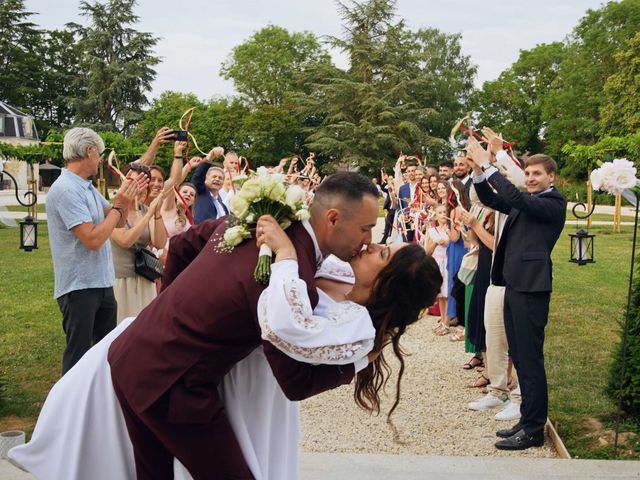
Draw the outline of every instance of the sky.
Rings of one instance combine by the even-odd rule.
[[[202,100],[236,93],[232,82],[219,76],[220,67],[234,47],[268,24],[278,25],[292,31],[310,31],[320,37],[324,35],[341,36],[342,26],[335,0],[139,0],[135,11],[141,21],[133,27],[161,38],[154,50],[163,62],[156,67],[157,75],[152,85],[152,99],[167,90],[195,93]],[[519,51],[533,48],[539,44],[563,40],[573,29],[589,8],[596,9],[603,5],[601,0],[489,0],[483,2],[464,2],[457,0],[397,0],[397,16],[404,18],[410,29],[433,27],[445,32],[462,34],[462,50],[478,67],[476,84],[479,88],[484,81],[495,79],[518,58]],[[37,14],[32,17],[33,22],[47,29],[62,29],[67,22],[86,23],[78,14],[79,0],[25,0],[26,9]],[[343,69],[348,65],[347,59],[341,52],[331,51],[334,63]]]

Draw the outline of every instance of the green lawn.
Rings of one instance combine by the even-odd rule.
[[[604,393],[612,351],[619,340],[619,325],[625,308],[631,246],[631,227],[623,227],[623,234],[612,234],[607,226],[593,228],[591,233],[596,233],[596,263],[581,267],[568,262],[568,233],[576,229],[570,224],[561,237],[554,253],[554,287],[546,344],[546,360],[549,382],[551,420],[558,423],[559,432],[572,455],[582,458],[608,458],[612,448],[600,446],[597,441],[602,432],[591,434],[588,426],[591,419],[602,421],[605,429],[613,428],[616,406]],[[53,275],[45,225],[42,221],[39,231],[39,249],[30,253],[18,251],[18,229],[0,228],[0,279],[0,372],[2,383],[0,401],[0,431],[15,427],[31,432],[40,407],[48,391],[59,376],[64,340],[58,307],[52,296]],[[636,442],[635,452],[627,452],[628,457],[640,458],[640,448]],[[638,425],[626,424],[627,428],[640,433]]]

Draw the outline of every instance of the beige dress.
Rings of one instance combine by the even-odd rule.
[[[113,289],[117,302],[117,320],[118,324],[127,317],[135,317],[156,297],[157,293],[155,282],[152,282],[137,274],[134,268],[135,253],[138,248],[147,248],[151,241],[150,229],[147,224],[142,234],[130,248],[123,248],[111,239],[113,259],[116,279]],[[144,215],[147,207],[143,206],[140,214]],[[132,227],[127,221],[125,225],[126,230]]]

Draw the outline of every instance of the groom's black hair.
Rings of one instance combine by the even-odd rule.
[[[360,201],[366,195],[372,195],[376,200],[379,196],[379,192],[376,186],[372,183],[370,179],[360,174],[352,172],[338,172],[327,177],[319,186],[316,190],[313,202],[317,201],[321,202],[325,199],[330,198],[341,197],[350,201]]]

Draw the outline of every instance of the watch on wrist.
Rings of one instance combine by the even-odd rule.
[[[124,209],[120,207],[112,206],[112,210],[113,210],[117,211],[120,215],[121,218],[124,217]]]
[[[480,164],[480,169],[484,172],[492,166],[490,162],[486,162],[481,165]]]

